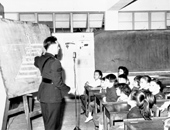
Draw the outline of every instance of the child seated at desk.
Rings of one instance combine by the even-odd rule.
[[[94,73],[94,80],[91,82],[87,81],[85,84],[85,87],[90,87],[88,86],[93,87],[97,87],[101,85],[101,80],[103,75],[101,71],[99,70],[95,70]],[[83,112],[80,114],[85,114],[86,112],[86,106],[87,104],[85,100],[86,96],[85,98],[86,94],[85,96],[84,94],[80,96],[81,103],[81,107]],[[91,96],[91,100],[94,101],[94,97],[92,98]]]
[[[131,90],[129,86],[130,85],[128,85],[124,83],[117,83],[119,84],[115,85],[116,89],[117,97],[118,95],[117,102],[127,102],[129,98],[130,93],[131,95]],[[129,110],[129,105],[124,103],[122,104],[116,105],[114,106],[115,107],[111,106],[107,108],[111,111],[121,112],[119,111],[125,111]]]
[[[150,93],[151,91],[154,96],[155,94],[156,99],[164,99],[165,97],[162,91],[163,91],[163,87],[161,81],[157,80],[159,79],[153,78],[150,83],[149,89]]]
[[[140,83],[139,86],[140,84],[140,89],[143,90],[148,90],[150,85],[151,79],[151,77],[147,75],[143,75],[140,79]]]
[[[128,78],[127,75],[123,74],[122,74],[118,76],[118,83],[124,83],[129,85],[130,83]]]
[[[153,106],[156,102],[156,99],[154,95],[153,96],[151,92],[150,94],[148,90],[148,93],[143,92],[145,91],[139,90],[133,90],[136,92],[132,92],[131,96],[131,100],[133,100],[133,105],[132,107],[132,102],[128,101],[128,104],[131,105],[131,108],[128,114],[127,113],[127,118],[144,118],[145,120],[149,120],[151,119],[152,111],[153,110],[151,110]],[[135,103],[136,101],[136,105]]]
[[[140,80],[142,76],[143,75],[137,75],[136,77],[135,75],[132,85],[131,89],[132,87],[132,91],[135,90],[139,90],[140,88]]]
[[[116,76],[113,74],[107,74],[109,75],[105,76],[104,86],[103,87],[105,86],[106,90],[106,93],[104,97],[103,98],[103,102],[109,102],[116,101],[117,99],[116,88],[114,86],[117,82]],[[90,103],[88,116],[85,121],[86,123],[93,119],[93,115],[92,117],[94,103],[93,101],[92,103]]]
[[[122,102],[127,101],[129,96],[131,92],[131,90],[129,86],[130,85],[128,85],[125,83],[120,83],[115,86],[116,88],[116,92],[118,97],[117,102]]]
[[[103,98],[103,102],[113,102],[117,101],[118,95],[117,97],[115,85],[116,84],[118,83],[117,80],[116,76],[113,74],[107,74],[109,75],[105,76],[105,81],[104,85],[106,86],[106,93],[104,97]]]
[[[101,71],[99,70],[95,70],[94,73],[94,78],[91,82],[87,81],[85,84],[85,86],[95,87],[99,87],[101,84],[101,80],[103,75]]]
[[[129,70],[124,66],[119,66],[118,69],[118,76],[122,74],[126,75],[127,77],[129,74]]]
[[[117,79],[115,75],[113,74],[109,74],[105,77],[105,81],[104,84],[106,88],[106,93],[102,100],[104,101],[102,102],[116,102],[118,97],[116,93],[116,89],[115,86],[117,83]],[[103,120],[103,116],[102,112],[95,114],[93,119],[96,127],[99,127],[99,130],[102,130],[103,128],[103,122],[102,124]]]

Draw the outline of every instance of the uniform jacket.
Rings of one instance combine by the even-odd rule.
[[[65,94],[66,93],[71,89],[63,83],[63,80],[62,75],[63,69],[62,69],[60,61],[53,56],[52,54],[48,53],[47,53],[44,55],[35,57],[34,61],[34,65],[39,69],[41,73],[43,79],[44,78],[52,80],[53,83],[52,84],[41,82],[40,86],[39,87],[38,94],[38,98],[40,101],[41,102],[50,103],[61,102]]]

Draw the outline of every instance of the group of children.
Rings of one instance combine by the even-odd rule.
[[[86,88],[86,86],[97,87],[101,87],[103,91],[105,89],[105,93],[102,98],[103,102],[121,102],[126,101],[127,103],[130,107],[129,112],[127,116],[127,118],[143,118],[147,120],[150,120],[153,115],[154,117],[154,105],[158,99],[164,99],[163,88],[162,82],[155,78],[152,78],[148,75],[138,75],[134,77],[133,83],[130,82],[128,78],[129,74],[129,70],[125,67],[121,65],[118,69],[118,74],[117,76],[113,74],[109,74],[104,77],[102,77],[102,72],[99,70],[95,70],[94,75],[94,83],[90,84],[88,81],[85,85]],[[101,113],[97,113],[96,115],[93,114],[94,108],[94,98],[92,98],[90,102],[89,108],[88,115],[85,121],[85,122],[89,122],[93,119],[96,127],[99,127],[99,130],[103,130],[103,123],[102,119],[103,117]],[[168,105],[167,106],[168,102],[162,106],[162,110],[166,108]],[[82,100],[82,105],[84,101]],[[86,105],[85,102],[84,105]]]

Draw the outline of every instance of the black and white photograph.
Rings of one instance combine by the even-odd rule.
[[[0,129],[3,130],[170,130],[170,0],[0,0],[0,100],[1,104],[0,111]]]

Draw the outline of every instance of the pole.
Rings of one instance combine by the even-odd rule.
[[[77,104],[77,92],[76,94],[77,90],[76,79],[76,65],[75,67],[76,63],[76,52],[73,52],[73,56],[74,68],[74,78],[75,92],[75,110],[76,124],[76,128],[75,126],[74,130],[82,130],[79,128],[79,124],[78,121],[79,123],[78,117]]]

